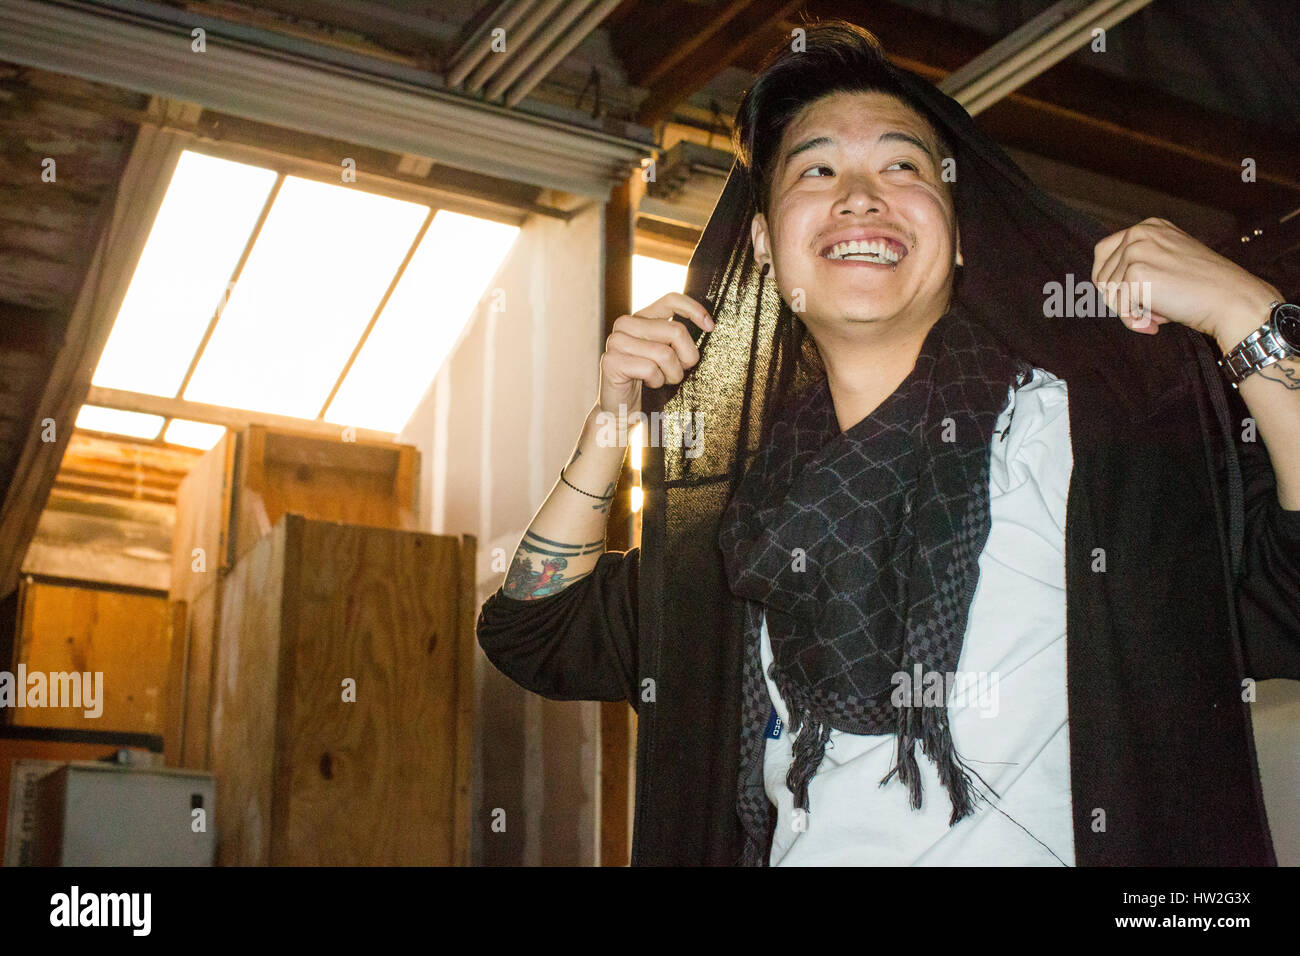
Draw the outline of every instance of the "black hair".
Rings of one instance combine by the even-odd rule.
[[[843,20],[822,20],[805,27],[803,35],[772,50],[764,60],[756,80],[745,93],[738,108],[732,134],[733,149],[752,179],[756,209],[767,214],[778,151],[786,128],[806,106],[836,92],[880,92],[892,94],[911,108],[915,108],[887,67],[887,61],[879,40],[868,30]],[[917,110],[927,123],[940,149],[940,158],[953,155],[936,124],[924,112]]]

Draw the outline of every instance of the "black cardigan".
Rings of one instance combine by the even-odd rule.
[[[1226,436],[1214,423],[1204,378],[1188,345],[1188,376],[1139,415],[1132,415],[1098,382],[1079,376],[1067,381],[1074,469],[1067,506],[1066,545],[1068,718],[1076,863],[1087,865],[1276,865],[1260,785],[1244,679],[1300,678],[1300,511],[1285,511],[1277,501],[1274,475],[1262,442],[1242,442],[1240,422],[1249,413],[1236,393],[1227,389],[1245,500],[1239,574],[1234,582]],[[592,573],[558,594],[525,603],[496,592],[483,606],[477,624],[479,643],[493,664],[522,687],[554,700],[627,700],[638,712],[638,773],[633,864],[734,864],[743,842],[735,807],[739,730],[739,660],[709,663],[709,634],[680,635],[662,647],[643,646],[638,627],[645,604],[638,592],[639,549],[603,554]],[[725,676],[700,677],[700,666],[723,667]],[[1105,571],[1094,571],[1099,547],[1104,553]]]

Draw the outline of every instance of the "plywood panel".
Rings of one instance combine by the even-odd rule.
[[[277,792],[291,794],[284,806],[283,844],[277,839],[272,862],[294,865],[450,865],[454,850],[457,728],[456,686],[460,639],[457,591],[460,586],[457,539],[315,522],[293,523],[287,560],[285,625],[287,638],[281,679],[285,692]],[[356,702],[341,699],[344,678],[356,680]]]
[[[164,722],[165,690],[171,644],[172,612],[166,597],[24,581],[17,663],[25,664],[28,672],[102,672],[102,714],[88,718],[83,707],[21,707],[9,711],[13,725],[161,734]]]
[[[214,583],[189,601],[185,632],[183,698],[181,702],[183,718],[180,730],[179,766],[191,769],[208,769],[210,762],[210,727],[214,660],[220,614],[220,587]]]
[[[213,680],[212,769],[218,778],[219,861],[226,865],[359,865],[451,864],[467,860],[472,702],[472,653],[467,668],[461,652],[473,649],[472,604],[468,619],[459,592],[473,587],[473,540],[314,521],[290,514],[230,571],[224,582],[216,673]],[[460,700],[460,687],[469,684],[470,705]],[[461,548],[471,549],[467,573]]]
[[[189,600],[215,583],[220,574],[230,567],[228,541],[234,454],[234,437],[228,434],[199,460],[180,484],[177,493],[175,528],[172,547],[171,596],[177,600]],[[195,549],[200,549],[200,555],[196,556]]]
[[[271,860],[272,784],[276,742],[281,625],[282,574],[285,567],[285,527],[280,525],[231,570],[224,583],[213,682],[211,768],[217,779],[218,865],[267,865]]]
[[[178,767],[181,761],[185,717],[184,710],[186,698],[186,675],[189,662],[188,605],[182,601],[170,601],[173,637],[164,692],[165,698],[163,732],[165,766]]]
[[[254,426],[242,433],[238,458],[239,484],[234,497],[236,540],[234,550],[236,559],[249,551],[285,514],[292,513],[319,520],[396,529],[414,529],[414,477],[419,461],[415,447],[387,443],[352,441],[334,440]]]
[[[456,675],[457,725],[456,758],[456,787],[454,807],[453,862],[459,866],[470,866],[470,848],[473,766],[473,729],[475,696],[474,663],[477,649],[476,620],[478,605],[475,598],[476,584],[476,537],[462,534],[459,557],[458,640]]]
[[[170,590],[174,506],[92,495],[70,495],[56,490],[50,497],[22,565],[23,574],[161,591]]]

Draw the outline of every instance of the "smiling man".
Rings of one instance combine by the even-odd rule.
[[[735,127],[736,164],[693,257],[686,290],[616,322],[601,364],[600,394],[573,456],[521,542],[510,581],[482,607],[477,634],[492,663],[524,686],[554,699],[628,700],[639,715],[634,863],[967,865],[1275,864],[1253,753],[1247,686],[1269,676],[1300,678],[1300,459],[1288,437],[1300,432],[1294,306],[1276,305],[1279,292],[1160,219],[1111,235],[1037,189],[956,103],[924,81],[889,65],[871,34],[844,22],[816,24],[771,56],[740,106]],[[643,545],[622,554],[603,551],[602,525],[624,452],[595,440],[596,413],[643,406],[709,418],[704,449],[652,448],[646,453]],[[1117,310],[1123,283],[1142,288],[1144,314],[1047,318],[1045,295],[1077,274],[1092,276]],[[1249,415],[1263,441],[1242,438]]]
[[[818,343],[842,428],[858,422],[892,392],[914,364],[921,342],[951,300],[953,265],[961,263],[959,236],[950,185],[941,179],[941,157],[948,154],[927,121],[892,95],[880,92],[839,92],[808,104],[784,130],[781,150],[774,156],[754,156],[756,175],[764,178],[759,202],[764,211],[754,216],[751,243],[761,264],[782,263],[774,278],[788,303],[800,288],[813,303],[801,316]]]
[[[720,538],[731,589],[759,619],[757,649],[748,647],[747,669],[763,676],[770,708],[760,749],[751,718],[742,732],[740,814],[754,836],[772,830],[767,862],[774,864],[1073,864],[1067,736],[1064,526],[1071,463],[1066,386],[1062,379],[1018,361],[953,302],[954,276],[962,261],[953,190],[942,174],[952,155],[929,121],[894,93],[853,87],[799,96],[808,65],[795,55],[763,76],[742,104],[736,144],[758,185],[751,237],[755,260],[815,343],[826,380],[771,424],[761,452],[729,504]],[[995,681],[1007,706],[992,711],[951,693],[954,685]],[[745,781],[756,776],[761,751],[763,799]],[[921,798],[947,787],[951,801]],[[934,762],[915,760],[917,743]],[[765,804],[776,807],[774,830]]]

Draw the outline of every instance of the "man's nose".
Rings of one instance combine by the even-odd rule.
[[[836,212],[844,212],[854,214],[862,214],[870,212],[883,212],[887,206],[880,183],[876,177],[864,174],[853,174],[842,177],[842,192],[836,203]]]

